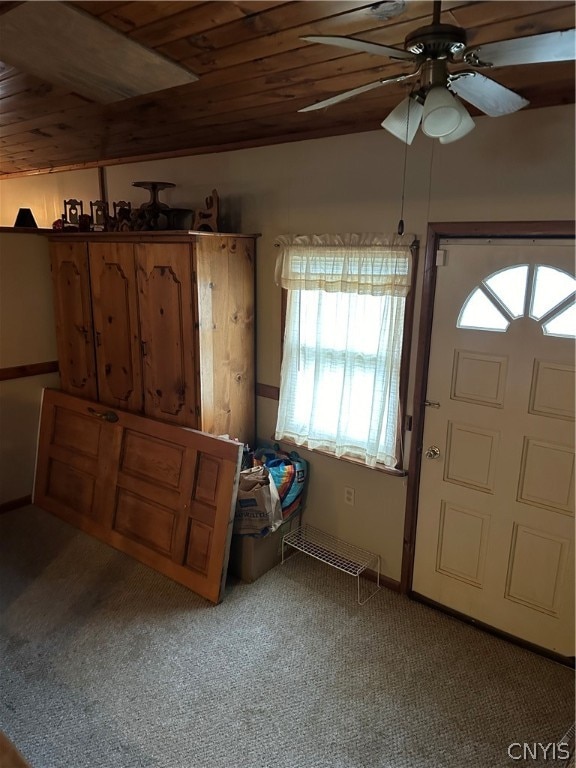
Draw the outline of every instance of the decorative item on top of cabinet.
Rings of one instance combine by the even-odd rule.
[[[78,226],[79,222],[79,218],[83,213],[83,202],[76,199],[71,199],[67,200],[64,200],[64,210],[62,218],[64,222],[70,225]]]
[[[124,233],[51,234],[50,243],[62,390],[121,409],[145,414],[161,421],[196,428],[217,435],[227,434],[245,443],[253,443],[255,426],[254,332],[254,278],[255,236],[212,233]]]
[[[30,228],[37,229],[38,227],[30,208],[20,208],[17,215],[14,225],[15,228]]]
[[[91,227],[93,231],[105,231],[108,227],[110,217],[109,216],[108,202],[104,200],[98,200],[94,201],[90,201],[90,209]]]
[[[113,202],[113,217],[109,223],[108,231],[127,232],[131,230],[131,221],[132,207],[130,202],[122,200],[122,201]]]
[[[166,213],[169,208],[168,205],[159,201],[159,191],[166,189],[175,187],[175,183],[169,182],[145,181],[134,181],[131,186],[147,189],[150,193],[150,197],[149,201],[141,205],[136,213],[133,223],[133,229],[138,230],[164,230],[168,228],[168,218]]]
[[[217,190],[213,188],[212,194],[205,199],[206,208],[196,211],[194,218],[193,229],[199,231],[214,232],[218,232],[219,200]]]

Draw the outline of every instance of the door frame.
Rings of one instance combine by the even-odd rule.
[[[402,593],[411,595],[415,551],[423,436],[425,415],[425,402],[426,397],[436,285],[436,254],[441,238],[493,238],[497,239],[514,238],[554,238],[575,236],[576,222],[568,220],[552,221],[533,222],[432,222],[428,224],[423,274],[421,306],[417,345],[410,458],[409,462],[400,589]]]

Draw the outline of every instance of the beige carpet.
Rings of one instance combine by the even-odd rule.
[[[560,739],[573,721],[574,691],[573,671],[384,589],[364,606],[355,604],[355,580],[299,553],[252,584],[229,583],[224,602],[216,608],[182,587],[34,508],[0,515],[0,727],[35,768],[512,768],[516,765],[561,766],[551,761],[513,761],[508,754],[510,743],[550,743]]]

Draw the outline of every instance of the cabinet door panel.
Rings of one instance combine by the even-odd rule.
[[[202,398],[202,416],[201,429],[216,434],[227,434],[252,445],[254,438],[255,411],[254,288],[254,245],[252,240],[228,236],[214,237],[199,239],[196,245],[196,267],[198,300],[200,375]]]
[[[52,243],[50,247],[52,278],[54,294],[58,352],[61,386],[64,391],[81,397],[94,399],[98,397],[90,294],[87,252],[86,244],[81,242]]]
[[[111,406],[141,412],[143,404],[136,284],[133,245],[129,243],[91,243],[89,247],[90,272],[91,280],[99,397],[100,401]]]
[[[138,282],[140,322],[143,356],[144,407],[146,414],[161,420],[193,427],[197,426],[197,403],[194,368],[195,350],[195,330],[194,326],[190,245],[175,243],[170,245],[144,243],[135,245]]]

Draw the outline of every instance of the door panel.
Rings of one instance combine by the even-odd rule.
[[[114,522],[114,530],[126,537],[149,547],[162,555],[171,557],[173,549],[173,539],[176,516],[174,510],[124,489],[120,489],[116,500]]]
[[[98,404],[50,390],[44,390],[42,406],[34,495],[35,503],[92,535],[102,536],[105,526],[105,512],[110,503],[110,489],[109,466],[110,456],[116,452],[114,433],[105,423],[90,412],[90,408],[103,409]]]
[[[75,398],[53,390],[44,390],[34,500],[36,504],[186,586],[213,602],[218,602],[222,597],[225,580],[242,450],[242,444],[162,423],[130,413],[109,411],[101,404]]]
[[[99,400],[111,406],[138,412],[142,410],[143,406],[136,282],[133,245],[129,243],[90,243],[89,254],[97,364]]]
[[[87,252],[86,244],[80,242],[50,243],[51,266],[54,295],[59,367],[62,390],[78,396],[93,399],[98,397],[95,360]]]
[[[455,349],[454,354],[451,399],[468,402],[480,405],[502,408],[507,376],[507,357],[498,356],[471,352],[466,350]]]
[[[467,509],[444,500],[441,504],[436,569],[440,572],[479,587],[483,585],[484,577],[487,545],[490,523],[489,515],[471,509]]]
[[[413,580],[414,592],[517,637],[567,656],[574,655],[574,338],[549,335],[547,322],[573,304],[574,249],[572,243],[523,241],[480,243],[449,241],[444,245],[447,263],[438,269],[426,399],[441,406],[426,409]],[[553,279],[549,286],[540,276]]]
[[[194,359],[195,355],[195,329],[193,307],[191,258],[190,245],[175,243],[171,245],[142,243],[135,246],[138,277],[139,302],[143,360],[144,404],[146,414],[167,422],[194,427],[198,425]]]

